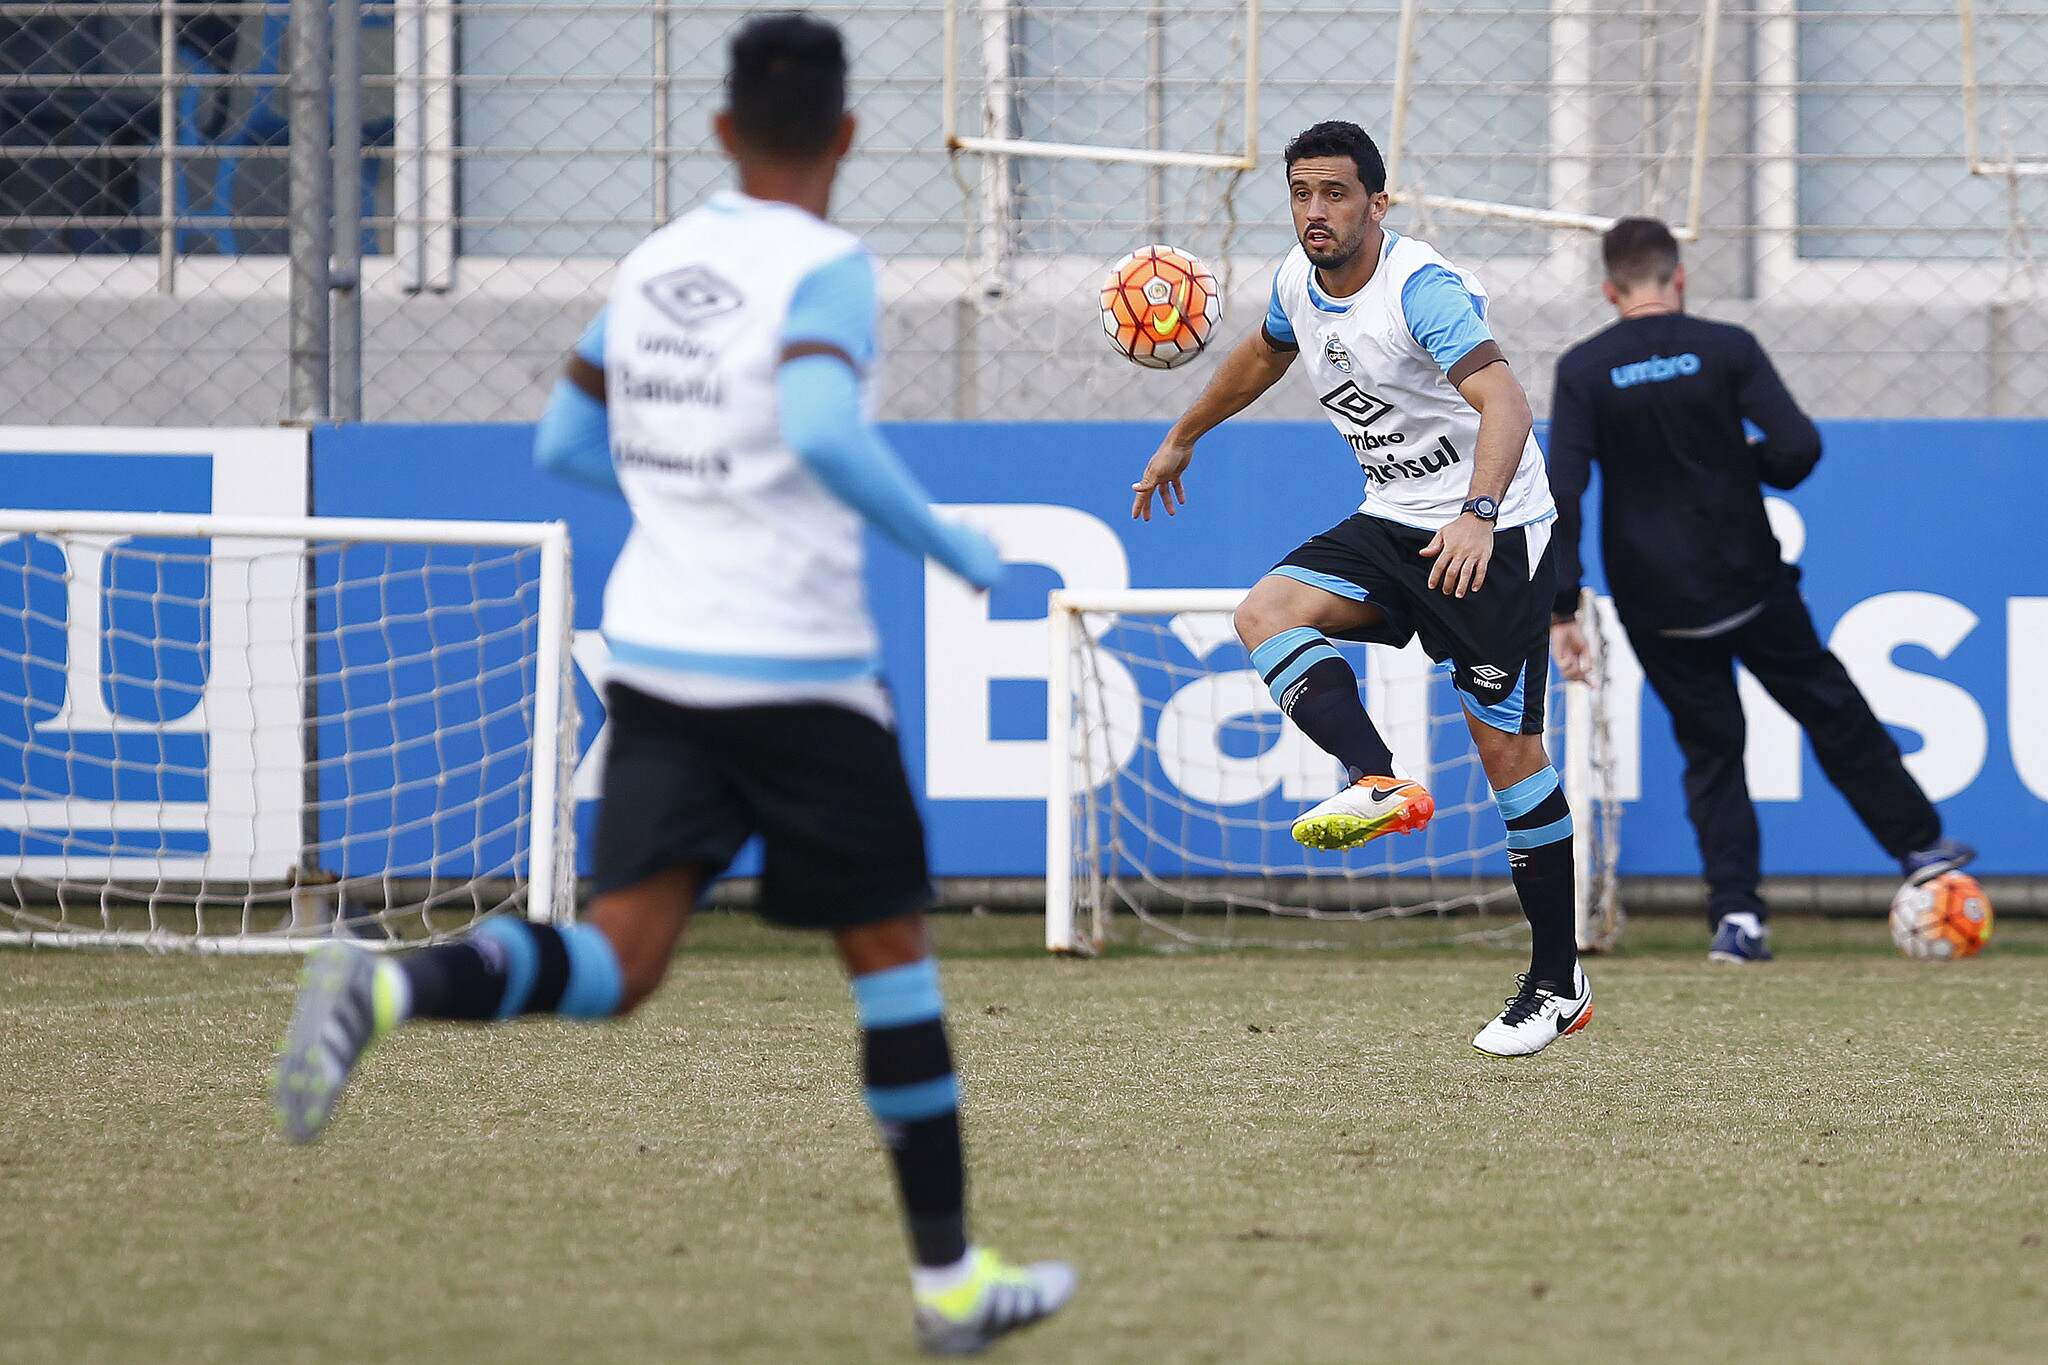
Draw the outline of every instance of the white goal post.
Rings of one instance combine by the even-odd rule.
[[[70,946],[128,945],[234,953],[292,952],[333,936],[385,947],[458,933],[493,911],[561,921],[573,915],[576,863],[571,780],[577,720],[569,645],[573,623],[568,530],[544,523],[0,511],[0,943]]]
[[[1346,646],[1364,684],[1366,701],[1403,771],[1427,782],[1438,801],[1438,815],[1418,837],[1383,840],[1347,856],[1316,855],[1293,844],[1287,829],[1293,815],[1336,788],[1337,766],[1283,720],[1230,625],[1243,590],[1155,589],[1111,591],[1059,590],[1050,594],[1046,944],[1054,952],[1092,954],[1109,938],[1112,913],[1121,909],[1182,942],[1265,941],[1269,917],[1330,921],[1392,919],[1480,910],[1515,913],[1505,865],[1505,834],[1448,678],[1418,647]],[[1611,946],[1621,924],[1614,877],[1619,832],[1598,682],[1604,675],[1604,653],[1589,594],[1582,615],[1597,650],[1593,686],[1554,687],[1549,695],[1548,734],[1574,809],[1578,939],[1589,950]]]

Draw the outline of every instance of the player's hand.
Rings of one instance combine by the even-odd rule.
[[[1168,516],[1176,515],[1177,505],[1185,506],[1187,499],[1181,480],[1193,457],[1193,445],[1177,442],[1170,435],[1150,459],[1140,480],[1132,485],[1134,496],[1132,519],[1150,521],[1155,492]]]
[[[1551,627],[1551,650],[1560,671],[1568,681],[1585,682],[1591,678],[1593,658],[1589,641],[1575,618],[1554,622]]]
[[[1429,587],[1460,598],[1483,587],[1493,545],[1494,524],[1467,513],[1462,514],[1439,530],[1420,554],[1435,561],[1428,579]]]
[[[980,530],[964,524],[948,522],[943,524],[948,545],[943,561],[950,570],[977,589],[990,591],[1002,578],[1005,565],[994,542]]]

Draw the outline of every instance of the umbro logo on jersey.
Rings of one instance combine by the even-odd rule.
[[[1327,408],[1361,428],[1368,427],[1393,411],[1393,405],[1360,389],[1355,382],[1347,380],[1343,385],[1322,396],[1320,402]]]
[[[661,313],[680,326],[693,327],[740,308],[745,297],[734,287],[714,272],[702,266],[694,265],[650,279],[643,284],[644,295]]]
[[[1348,375],[1352,372],[1353,364],[1351,355],[1338,338],[1334,336],[1327,337],[1324,348],[1324,354],[1327,361],[1340,372]]]

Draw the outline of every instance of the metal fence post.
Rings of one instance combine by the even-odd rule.
[[[362,418],[362,298],[361,294],[362,114],[362,63],[361,0],[333,0],[333,187],[332,344],[331,415],[341,421],[354,421]]]
[[[290,0],[289,207],[289,365],[288,416],[292,421],[313,422],[329,415],[330,347],[331,164],[329,160],[331,72],[328,0]]]

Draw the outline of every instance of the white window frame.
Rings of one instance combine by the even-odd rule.
[[[1861,258],[1815,259],[1800,256],[1798,122],[1800,12],[1798,0],[1757,0],[1758,23],[1754,82],[1766,95],[1756,123],[1756,293],[1760,301],[1812,305],[1839,304],[1847,297],[1918,306],[1942,304],[1988,305],[2011,298],[2012,267],[2004,260]],[[1972,175],[2002,175],[2019,168],[1985,164],[1974,156],[1974,137],[1959,154]],[[1973,56],[1965,56],[1966,82],[1958,87],[1958,121],[1973,98]],[[1971,0],[1954,0],[1960,32],[1969,54]],[[2022,162],[2022,174],[2048,174],[2048,165]]]

